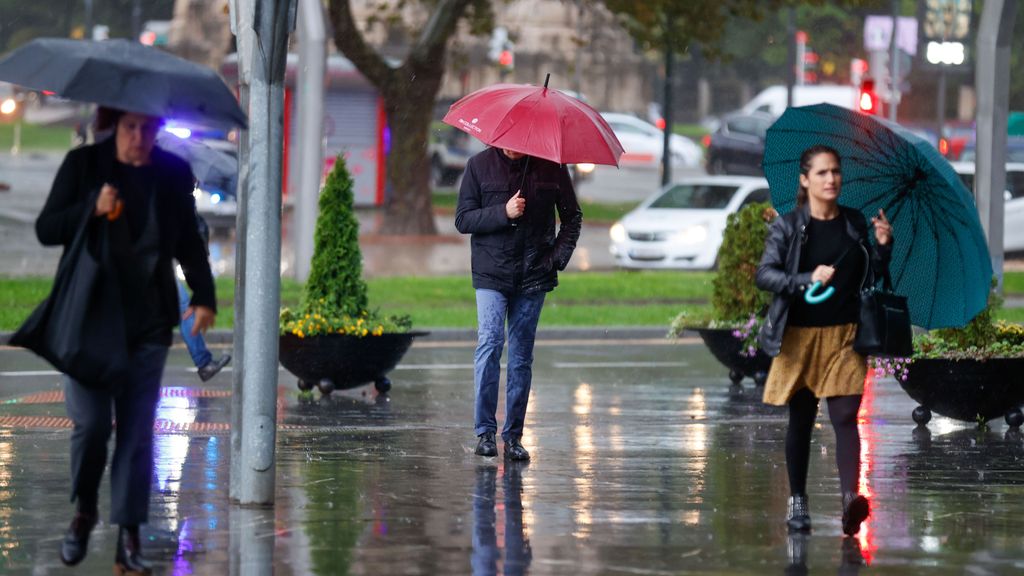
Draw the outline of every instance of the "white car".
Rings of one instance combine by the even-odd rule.
[[[642,119],[627,114],[615,113],[601,113],[602,117],[606,120],[624,148],[624,153],[620,159],[620,167],[660,168],[662,162],[663,142],[663,131]],[[672,156],[672,166],[680,168],[700,168],[703,163],[703,149],[691,139],[673,133],[670,141],[670,148]]]
[[[611,241],[610,250],[619,266],[642,269],[711,269],[715,267],[728,215],[751,203],[771,201],[769,187],[765,178],[742,176],[708,176],[685,179],[669,184],[647,199],[610,228]]]
[[[1024,162],[1008,162],[1006,166],[1006,179],[1004,195],[1004,252],[1017,252],[1024,251]],[[975,162],[950,162],[954,169],[960,176],[965,185],[973,196],[974,190]]]

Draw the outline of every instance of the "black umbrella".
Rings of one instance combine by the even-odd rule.
[[[55,38],[38,38],[18,48],[0,61],[0,80],[18,84],[31,89],[51,91],[62,97],[148,115],[232,126],[246,126],[246,118],[232,92],[212,69],[180,58],[161,50],[126,40],[86,41]]]

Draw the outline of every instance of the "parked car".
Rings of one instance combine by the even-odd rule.
[[[762,162],[765,144],[766,132],[775,120],[773,115],[763,112],[735,113],[724,118],[716,131],[710,135],[706,156],[706,168],[709,174],[734,174],[759,176],[763,174]]]
[[[1006,162],[1017,163],[1024,162],[1024,137],[1020,136],[1008,136],[1006,144]],[[971,138],[965,145],[960,155],[959,160],[965,162],[974,163],[976,160],[976,141]]]
[[[453,186],[458,180],[464,169],[469,158],[475,154],[486,149],[486,145],[468,134],[452,127],[446,127],[441,130],[438,138],[432,139],[428,146],[431,170],[431,184],[435,187],[444,187]]]
[[[1006,182],[1004,194],[1004,252],[1019,252],[1024,251],[1024,162],[1008,162],[1006,166]],[[970,192],[974,194],[975,163],[959,161],[950,163]]]
[[[793,106],[803,106],[821,103],[829,103],[851,109],[856,109],[859,89],[855,86],[820,84],[818,85],[799,85],[793,87]],[[788,100],[787,87],[783,85],[776,85],[765,88],[740,108],[740,112],[748,114],[756,112],[762,112],[770,114],[775,117],[781,116],[786,109]]]
[[[619,266],[630,268],[710,269],[715,266],[728,215],[751,203],[770,201],[769,183],[763,178],[739,176],[705,176],[685,179],[669,184],[651,196],[613,225],[610,230],[611,243],[610,250]]]
[[[608,123],[624,148],[624,153],[620,159],[620,166],[656,169],[661,167],[664,144],[664,132],[657,127],[639,118],[627,114],[604,112],[602,116]],[[690,139],[674,133],[670,139],[670,148],[673,168],[697,168],[701,166],[703,151],[699,145]]]

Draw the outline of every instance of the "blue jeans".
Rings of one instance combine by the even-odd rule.
[[[212,355],[206,346],[202,333],[192,336],[192,330],[194,323],[194,315],[188,318],[181,321],[180,326],[181,336],[187,348],[196,367],[202,367],[209,363],[212,359]],[[180,280],[176,280],[176,285],[178,290],[180,314],[184,314],[190,303],[190,298],[184,286]]]
[[[475,421],[474,432],[478,436],[487,432],[496,432],[496,414],[500,374],[500,361],[505,339],[505,328],[507,319],[509,352],[507,371],[505,422],[501,436],[504,441],[521,438],[523,431],[528,400],[531,388],[533,352],[536,331],[546,292],[508,297],[494,290],[478,289],[476,295],[478,314],[478,343],[474,358],[475,402]]]

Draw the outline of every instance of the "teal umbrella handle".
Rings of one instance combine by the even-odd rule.
[[[822,283],[819,281],[815,281],[805,292],[804,297],[805,301],[810,304],[817,304],[823,302],[832,296],[835,292],[835,288],[831,286],[827,287],[819,294],[815,292],[822,287]]]

